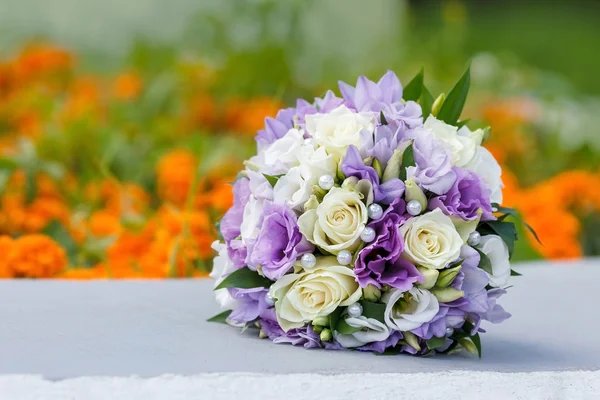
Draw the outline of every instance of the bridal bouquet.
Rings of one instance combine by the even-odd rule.
[[[424,85],[422,70],[404,89],[395,74],[389,71],[376,83],[361,75],[354,87],[340,81],[341,98],[330,91],[312,103],[299,99],[295,108],[282,109],[275,118],[268,118],[256,138],[258,154],[248,160],[234,185],[234,204],[218,225],[224,242],[215,242],[214,279],[217,300],[226,311],[210,319],[242,327],[258,327],[260,338],[310,347],[424,355],[433,352],[449,353],[463,349],[481,355],[480,326],[483,319],[497,324],[510,316],[497,302],[504,293],[511,273],[509,261],[517,238],[513,210],[499,206],[502,200],[501,169],[491,153],[481,146],[489,129],[470,130],[459,118],[467,96],[470,79],[468,70],[449,93],[434,99]]]

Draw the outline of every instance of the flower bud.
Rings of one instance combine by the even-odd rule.
[[[266,338],[269,336],[263,331],[265,330],[260,329],[259,334],[259,338],[262,339]]]
[[[341,188],[346,190],[353,191],[357,184],[358,184],[359,180],[357,177],[350,177],[344,179],[341,185]]]
[[[318,199],[322,199],[327,193],[327,191],[322,188],[318,185],[313,185],[312,190],[312,192]]]
[[[437,116],[447,96],[443,93],[437,97],[432,106],[431,114],[435,117]]]
[[[460,265],[456,267],[443,270],[439,273],[439,276],[436,283],[436,286],[440,288],[444,288],[450,285],[454,280],[462,267]]]
[[[378,176],[379,177],[381,178],[383,174],[383,168],[380,161],[376,158],[374,158],[372,164],[373,169],[375,170]]]
[[[423,276],[423,283],[418,286],[424,289],[430,289],[434,287],[438,278],[439,274],[439,271],[437,270],[424,267],[416,267]]]
[[[316,326],[312,326],[314,327],[312,328],[314,332],[318,334],[321,333],[324,328],[325,327],[318,325],[314,325]]]
[[[418,338],[413,333],[409,332],[402,332],[404,340],[407,344],[415,349],[416,350],[420,352],[421,348],[418,342]]]
[[[342,172],[341,167],[341,162],[344,160],[342,159],[339,164],[336,170],[336,176],[337,180],[342,181],[347,178],[346,177],[345,174]]]
[[[446,303],[451,302],[460,298],[464,297],[464,292],[450,287],[444,288],[435,288],[431,290],[431,293],[437,298],[439,302]]]
[[[459,339],[458,340],[459,344],[467,351],[472,354],[476,354],[479,352],[478,351],[474,343],[470,340],[466,338],[461,338]]]
[[[373,302],[377,302],[381,297],[381,290],[379,289],[375,286],[371,284],[368,284],[363,290],[363,295],[366,300]]]
[[[329,321],[328,317],[324,316],[323,316],[315,318],[312,322],[312,325],[315,326],[327,326],[329,325]]]
[[[382,182],[386,182],[392,179],[400,177],[400,170],[401,168],[403,155],[405,151],[412,143],[412,141],[406,141],[400,144],[399,146],[394,152],[389,160],[385,169],[382,176]]]
[[[410,202],[410,201],[414,200],[418,201],[422,208],[422,210],[426,210],[427,206],[427,199],[423,191],[416,183],[411,177],[405,181],[405,197],[406,203]]]
[[[320,333],[320,337],[321,341],[329,341],[333,338],[332,333],[330,329],[322,329],[324,330]]]

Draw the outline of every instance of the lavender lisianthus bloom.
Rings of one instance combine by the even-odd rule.
[[[294,117],[296,113],[296,109],[292,108],[287,108],[279,111],[275,118],[269,117],[265,117],[265,129],[258,131],[256,138],[255,138],[259,152],[263,150],[276,140],[281,138],[294,126]]]
[[[233,188],[234,200],[233,206],[226,212],[221,221],[219,227],[221,233],[226,243],[229,257],[237,268],[241,268],[245,265],[246,253],[246,248],[239,238],[241,231],[241,226],[243,219],[244,209],[250,197],[250,182],[248,178],[242,177],[236,181]]]
[[[444,214],[458,217],[466,221],[473,221],[481,216],[481,220],[490,220],[494,219],[490,199],[491,191],[478,175],[471,171],[462,168],[454,167],[453,170],[456,175],[456,180],[450,189],[445,193],[430,200],[428,207],[431,211],[436,208],[440,208]]]
[[[438,195],[444,194],[449,191],[456,179],[456,174],[452,167],[452,158],[449,149],[434,137],[428,130],[420,129],[416,129],[411,132],[414,138],[413,145],[413,153],[416,166],[407,168],[407,176],[413,179],[422,187]]]
[[[381,354],[387,349],[391,347],[395,347],[398,343],[404,337],[400,331],[393,331],[389,337],[385,340],[377,342],[373,342],[357,348],[356,349],[360,351],[371,351],[376,352]]]
[[[464,324],[466,316],[465,312],[459,309],[446,306],[441,306],[435,317],[429,322],[425,323],[418,328],[411,331],[413,333],[417,336],[423,339],[428,340],[434,337],[445,337],[447,328],[459,328]]]
[[[356,177],[360,179],[367,179],[372,183],[375,202],[385,204],[389,204],[404,194],[405,186],[401,180],[397,178],[381,183],[378,175],[373,167],[365,165],[358,149],[354,146],[350,145],[347,150],[346,154],[341,164],[341,169],[346,177]]]
[[[343,98],[339,98],[330,90],[328,90],[323,98],[315,98],[312,104],[302,99],[297,99],[295,121],[300,127],[304,127],[306,115],[320,113],[328,113],[343,104],[344,102]]]
[[[296,214],[284,205],[266,202],[259,223],[259,235],[248,247],[247,264],[254,269],[261,265],[264,276],[272,280],[280,279],[283,275],[291,269],[299,256],[313,251],[314,247],[299,231]]]
[[[402,130],[414,128],[422,125],[423,121],[422,116],[422,111],[420,105],[413,101],[402,102],[403,89],[399,79],[392,71],[387,71],[381,79],[376,83],[363,76],[359,76],[355,88],[341,81],[339,83],[340,91],[344,99],[345,103],[348,107],[357,111],[364,111],[383,112],[386,120],[394,130],[401,128]]]
[[[354,269],[357,281],[362,288],[371,283],[378,288],[385,284],[400,290],[409,290],[414,284],[423,282],[423,277],[414,265],[400,257],[404,247],[404,240],[398,230],[399,225],[406,220],[404,200],[398,198],[390,206],[382,218],[370,224],[377,234],[376,238],[359,252]]]
[[[228,317],[228,320],[238,323],[244,323],[253,321],[260,317],[265,317],[269,318],[273,315],[268,311],[274,307],[268,304],[265,297],[268,291],[269,290],[262,287],[257,288],[251,288],[247,289],[233,288],[228,289],[233,299],[238,302],[237,306]]]

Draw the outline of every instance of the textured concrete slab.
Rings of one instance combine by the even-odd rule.
[[[600,259],[572,263],[515,265],[525,276],[513,278],[513,287],[500,302],[514,317],[500,325],[485,325],[489,332],[482,335],[483,359],[466,356],[419,358],[408,356],[383,357],[361,352],[312,350],[260,340],[253,334],[240,334],[238,329],[204,321],[219,311],[213,300],[211,281],[0,281],[0,374],[39,374],[51,379],[96,375],[118,376],[137,375],[148,377],[164,374],[186,375],[231,372],[276,373],[409,373],[466,370],[509,372],[600,370],[600,317],[598,295],[600,287]]]

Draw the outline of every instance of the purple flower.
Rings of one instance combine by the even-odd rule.
[[[444,337],[446,334],[446,328],[459,328],[464,324],[466,313],[461,310],[442,305],[434,318],[429,322],[412,331],[416,335],[421,338],[428,340],[435,336],[436,337]]]
[[[456,180],[448,192],[432,199],[429,203],[428,209],[432,210],[436,208],[440,208],[444,214],[455,216],[467,221],[472,221],[479,217],[479,209],[483,213],[481,216],[483,220],[489,220],[494,219],[492,212],[490,197],[491,191],[478,175],[471,171],[456,167],[452,169],[456,175]]]
[[[314,248],[299,231],[296,214],[284,205],[265,202],[265,206],[259,223],[260,231],[257,238],[249,245],[247,261],[248,265],[254,268],[261,266],[264,276],[275,281],[280,278],[291,269],[299,256],[305,253],[312,252]]]
[[[488,298],[488,302],[489,310],[481,316],[482,318],[492,323],[496,324],[502,322],[507,319],[511,317],[511,314],[505,311],[500,305],[496,304],[497,299],[502,295],[506,293],[506,290],[498,288],[487,291]]]
[[[409,167],[407,170],[407,175],[414,178],[420,186],[438,195],[445,194],[452,186],[456,179],[456,174],[452,168],[451,156],[447,148],[438,141],[435,138],[429,131],[422,129],[418,129],[410,133],[414,136],[413,151],[416,167]]]
[[[296,109],[292,108],[287,108],[279,111],[275,118],[269,117],[265,117],[265,129],[258,131],[256,138],[255,138],[259,152],[278,139],[284,136],[293,126],[294,117],[296,113]]]
[[[302,127],[305,125],[305,119],[306,115],[320,113],[328,113],[343,104],[343,99],[337,97],[330,89],[323,98],[315,98],[314,105],[302,99],[297,99],[296,110],[296,123]]]
[[[384,183],[380,184],[379,176],[373,167],[365,165],[358,150],[355,146],[350,145],[341,164],[341,171],[348,177],[356,177],[360,179],[366,179],[372,182],[375,201],[384,204],[389,204],[403,195],[405,187],[403,182],[397,178],[392,179]]]
[[[414,265],[400,257],[404,247],[404,241],[398,230],[399,225],[407,219],[404,217],[405,207],[404,199],[396,199],[381,219],[368,225],[376,231],[376,239],[360,251],[354,269],[357,281],[362,288],[372,284],[380,289],[384,283],[400,290],[409,290],[416,282],[423,283],[423,277]]]
[[[246,253],[246,249],[241,240],[236,239],[240,234],[240,228],[242,223],[244,210],[250,196],[250,187],[248,178],[244,177],[236,181],[233,188],[234,200],[234,204],[226,213],[223,217],[220,223],[220,231],[227,245],[228,254],[236,267],[241,268],[245,265]]]
[[[257,288],[244,289],[234,288],[228,289],[232,297],[238,302],[238,306],[234,309],[227,319],[237,323],[251,322],[260,317],[272,317],[270,310],[274,308],[267,303],[265,297],[268,291],[269,290],[262,287]]]
[[[395,347],[398,343],[404,337],[400,331],[393,331],[392,333],[386,340],[377,342],[370,343],[363,346],[357,348],[357,350],[362,351],[371,351],[379,353],[383,353],[386,349],[391,347]]]

